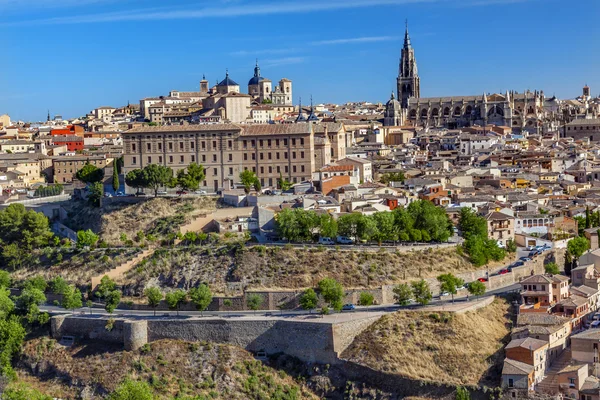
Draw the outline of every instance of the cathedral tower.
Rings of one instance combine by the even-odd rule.
[[[397,80],[397,86],[398,98],[401,103],[403,109],[408,109],[408,99],[412,97],[416,98],[420,98],[420,80],[418,73],[414,50],[412,47],[408,30],[408,25],[406,22],[406,28],[403,48],[401,52],[401,56],[399,68],[399,74]]]

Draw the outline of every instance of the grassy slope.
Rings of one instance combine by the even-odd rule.
[[[379,287],[383,284],[392,284],[407,280],[413,280],[419,277],[434,277],[442,273],[467,271],[477,269],[453,249],[439,249],[402,253],[329,251],[277,248],[265,249],[261,247],[247,248],[242,251],[221,246],[221,250],[190,247],[173,251],[158,252],[155,257],[131,272],[129,281],[142,287],[148,284],[159,284],[166,287],[187,287],[202,282],[207,282],[215,292],[224,292],[227,282],[246,282],[249,288],[292,289],[311,287],[324,277],[332,277],[338,280],[346,287]]]
[[[447,313],[436,314],[439,319],[427,313],[401,312],[385,316],[355,339],[352,345],[343,353],[342,357],[367,366],[390,373],[395,373],[409,378],[458,385],[473,385],[480,384],[497,385],[502,362],[504,341],[510,331],[509,304],[504,300],[498,299],[491,305],[483,309],[461,315],[455,315]]]
[[[68,399],[77,398],[84,388],[87,394],[94,393],[89,399],[101,399],[105,393],[113,391],[120,382],[127,377],[148,381],[154,389],[158,399],[170,399],[177,395],[204,395],[217,400],[280,398],[275,394],[298,393],[296,399],[317,399],[314,395],[283,372],[278,372],[255,361],[249,353],[239,348],[223,345],[191,343],[180,341],[161,341],[150,344],[148,348],[133,352],[127,352],[112,348],[105,344],[92,344],[66,349],[47,338],[30,340],[25,345],[21,364],[20,379],[29,383],[51,396]],[[26,365],[35,365],[37,376],[29,375]]]

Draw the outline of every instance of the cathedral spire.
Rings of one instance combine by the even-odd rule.
[[[405,33],[404,44],[404,48],[409,48],[411,47],[411,43],[408,28],[408,21],[406,18],[405,23]]]
[[[254,76],[256,77],[260,77],[260,68],[258,63],[258,59],[256,59],[256,62],[254,72]]]

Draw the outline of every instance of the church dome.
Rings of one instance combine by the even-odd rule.
[[[239,86],[238,83],[237,83],[230,78],[228,73],[227,71],[225,79],[218,84],[217,86],[221,87],[224,86]]]
[[[258,85],[260,82],[265,80],[265,78],[260,76],[260,68],[258,65],[258,60],[254,69],[254,76],[249,80],[248,84],[249,86],[254,85]]]
[[[397,100],[396,99],[394,93],[392,92],[390,100],[386,103],[386,109],[389,110],[395,110],[400,111],[401,109],[401,105],[399,101]]]

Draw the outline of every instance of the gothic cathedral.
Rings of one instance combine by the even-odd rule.
[[[397,89],[398,99],[401,103],[403,109],[408,109],[409,98],[420,98],[420,83],[414,49],[412,47],[408,30],[408,23],[406,23],[406,28],[403,48],[401,52],[401,57],[399,67],[399,74],[397,78]]]

